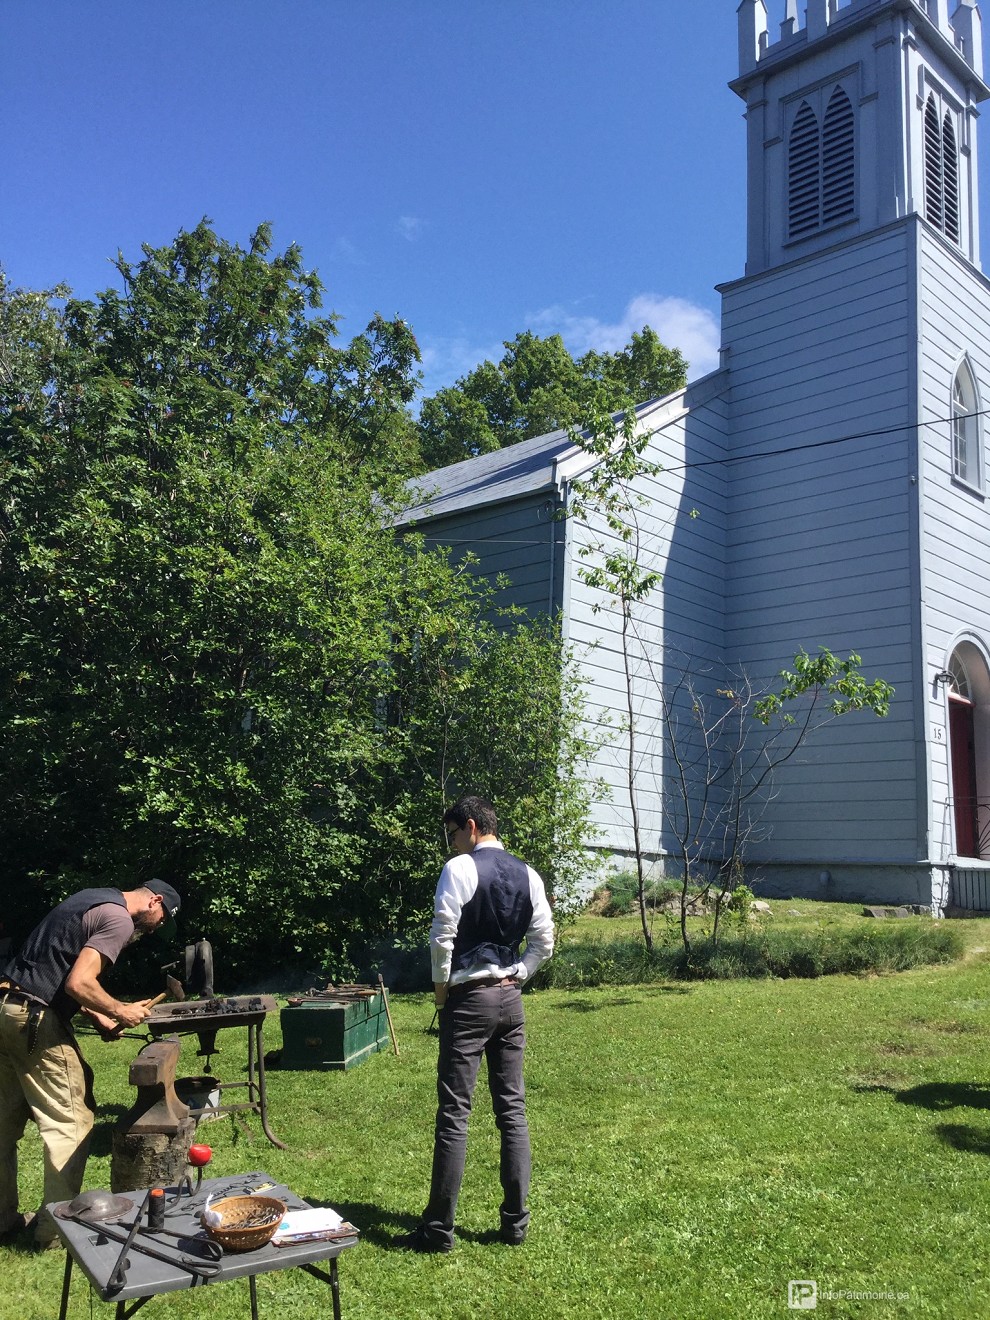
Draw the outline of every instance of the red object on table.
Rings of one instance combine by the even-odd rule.
[[[209,1145],[201,1144],[194,1144],[190,1146],[188,1153],[188,1161],[193,1167],[200,1168],[209,1163],[212,1157],[212,1150]]]

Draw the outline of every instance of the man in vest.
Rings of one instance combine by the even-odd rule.
[[[100,976],[128,944],[176,914],[180,905],[179,894],[167,883],[155,880],[147,887],[123,892],[114,888],[86,889],[58,904],[29,935],[20,951],[0,967],[0,1237],[12,1237],[35,1217],[18,1214],[17,1145],[29,1116],[36,1122],[44,1147],[44,1185],[42,1204],[73,1199],[81,1189],[93,1122],[92,1071],[84,1062],[70,1024],[80,1009],[104,1031],[136,1026],[148,1016],[147,1000],[125,1003],[113,998],[100,984]],[[35,1244],[42,1249],[57,1240],[51,1217],[39,1213],[35,1227]]]
[[[448,841],[456,855],[444,867],[438,883],[430,941],[435,998],[440,1020],[436,1133],[430,1199],[417,1229],[396,1239],[396,1245],[420,1252],[450,1252],[454,1243],[454,1216],[465,1163],[468,1120],[482,1053],[486,1056],[493,1110],[501,1138],[500,1176],[503,1192],[499,1238],[510,1246],[524,1242],[530,1217],[526,1204],[530,1175],[530,1146],[523,1081],[525,1030],[520,986],[553,954],[553,919],[540,876],[524,862],[508,853],[496,837],[497,819],[491,803],[477,795],[460,798],[443,816]]]

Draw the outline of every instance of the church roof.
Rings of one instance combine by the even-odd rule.
[[[567,430],[558,430],[412,478],[407,484],[416,502],[401,513],[396,523],[401,526],[458,512],[474,507],[512,500],[538,491],[558,489],[564,481],[580,475],[595,461],[570,439]],[[637,422],[658,429],[681,415],[690,408],[721,392],[726,383],[727,372],[717,371],[669,395],[636,406]]]
[[[554,486],[556,466],[559,458],[575,456],[581,452],[563,429],[528,439],[490,453],[482,454],[414,478],[407,484],[417,498],[417,503],[401,514],[400,525],[423,518],[433,518],[474,506],[511,499]]]

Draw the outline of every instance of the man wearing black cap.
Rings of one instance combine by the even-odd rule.
[[[28,936],[19,952],[0,967],[0,1238],[9,1237],[31,1221],[18,1213],[17,1145],[29,1117],[36,1122],[44,1147],[44,1185],[42,1204],[73,1199],[81,1188],[94,1117],[91,1070],[82,1058],[70,1021],[80,1009],[105,1031],[135,1026],[148,1017],[148,1000],[126,1003],[113,998],[100,984],[100,976],[128,944],[176,915],[181,901],[173,886],[154,879],[147,887],[126,891],[111,888],[85,889],[57,905]],[[35,1244],[42,1248],[57,1240],[54,1227],[47,1215],[39,1215],[35,1228]]]

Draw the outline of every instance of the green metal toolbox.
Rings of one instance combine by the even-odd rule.
[[[383,994],[380,988],[349,985],[332,988],[292,1001],[280,1013],[283,1044],[279,1067],[290,1070],[345,1070],[355,1066],[374,1053],[389,1046],[389,1032]]]

